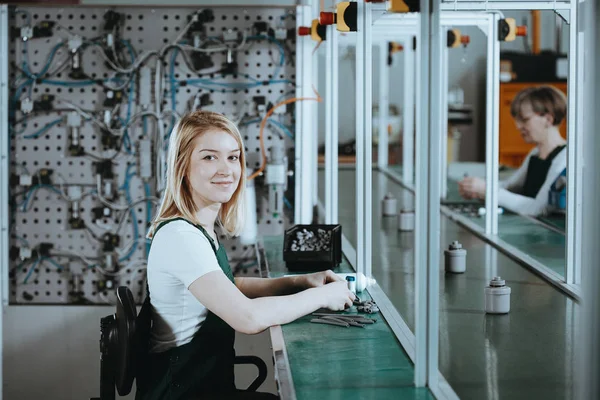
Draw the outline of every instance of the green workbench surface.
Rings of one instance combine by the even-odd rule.
[[[501,253],[450,219],[442,216],[440,230],[441,247],[445,247],[454,240],[459,240],[467,251],[467,270],[464,274],[446,275],[443,270],[444,255],[440,253],[440,270],[439,369],[461,399],[573,399],[575,321],[579,310],[577,304],[543,280]],[[373,276],[413,332],[415,324],[415,301],[414,232],[398,232],[396,217],[381,218],[381,199],[385,193],[391,192],[399,199],[399,207],[414,207],[413,194],[376,170],[373,174],[373,212],[372,216],[373,242],[372,260]],[[356,247],[355,206],[355,170],[343,170],[339,171],[339,221],[348,240]],[[511,289],[511,312],[506,315],[485,315],[484,310],[484,288],[492,277],[498,275],[504,278]],[[321,170],[319,177],[321,199],[324,192],[324,174]]]
[[[564,233],[564,217],[556,216],[546,217],[540,220],[550,225],[563,228],[563,234],[537,223],[534,219],[522,216],[505,210],[504,214],[498,216],[498,237],[510,245],[522,251],[560,275],[564,277],[566,261],[566,237]],[[449,180],[447,202],[457,203],[461,201],[458,191],[458,185],[456,181]],[[485,227],[485,217],[465,215],[473,222],[483,228]]]
[[[504,214],[498,216],[498,237],[510,245],[525,253],[561,276],[565,276],[566,254],[565,219],[564,215],[552,215],[538,218],[538,220],[563,232],[562,233],[548,228],[532,219],[506,210]],[[444,203],[455,205],[459,204],[470,205],[479,203],[463,199],[459,194],[457,180],[449,179],[447,185],[447,195]],[[480,227],[485,228],[485,218],[467,214],[462,214]],[[388,168],[401,176],[402,167],[398,165],[393,165]],[[500,173],[502,180],[513,174],[511,170],[505,170]]]
[[[426,388],[414,388],[414,367],[381,314],[369,315],[377,319],[377,323],[361,328],[352,327],[348,328],[310,323],[313,316],[306,316],[282,327],[292,377],[298,400],[329,399],[409,399],[428,400],[434,398]],[[283,237],[265,237],[264,244],[270,277],[277,277],[288,273],[282,255]],[[343,263],[335,272],[351,272],[350,267],[345,259]],[[364,300],[369,296],[365,293],[359,296]]]

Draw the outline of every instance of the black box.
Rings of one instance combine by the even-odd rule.
[[[297,225],[285,231],[283,254],[283,258],[289,271],[300,272],[309,272],[322,271],[337,267],[342,261],[342,229],[341,225]],[[330,241],[328,250],[316,251],[291,251],[292,243],[296,238],[297,232],[305,229],[317,235],[319,229],[326,231],[331,233]]]

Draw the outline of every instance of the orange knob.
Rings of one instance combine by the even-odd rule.
[[[461,38],[461,44],[466,45],[470,43],[470,36],[466,35],[462,35]]]
[[[526,36],[527,34],[527,26],[518,26],[516,29],[516,36]]]
[[[320,16],[319,21],[320,25],[331,25],[335,24],[336,20],[336,16],[335,13],[331,12],[320,12]]]
[[[311,35],[311,29],[310,27],[306,27],[302,26],[298,28],[298,35],[301,36],[307,36]]]

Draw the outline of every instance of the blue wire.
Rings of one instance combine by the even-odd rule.
[[[266,121],[270,124],[275,125],[283,131],[292,139],[294,139],[294,136],[289,129],[289,128],[284,125],[278,121],[270,118]],[[244,122],[240,124],[240,126],[244,126],[249,125],[255,123],[259,123],[263,120],[259,119],[253,119]]]
[[[29,201],[34,192],[38,191],[37,190],[42,188],[49,189],[58,194],[61,194],[60,190],[53,186],[53,185],[44,184],[40,184],[34,186],[30,188],[26,195],[25,200],[19,205],[22,205],[22,211],[24,212],[27,210]]]
[[[135,212],[135,207],[130,207],[130,216],[132,220],[133,228],[134,241],[129,251],[125,256],[120,258],[118,262],[122,262],[130,259],[136,250],[138,243],[139,229],[137,223],[137,216]],[[126,174],[124,184],[120,187],[125,190],[126,199],[129,205],[131,205],[132,201],[129,190],[130,189],[129,184],[131,177],[135,176],[135,173],[129,173],[133,165],[128,165],[126,170]]]
[[[294,139],[294,136],[289,129],[289,128],[280,122],[276,120],[269,118],[268,121],[270,123],[277,126],[279,128],[285,133],[292,139]]]
[[[27,282],[33,272],[39,263],[41,263],[42,259],[37,259],[32,265],[29,270],[25,278],[24,279],[23,284],[27,284]]]
[[[54,265],[57,269],[62,270],[64,269],[64,267],[56,262],[54,259],[47,257],[45,257],[41,259],[49,262]]]
[[[28,135],[22,136],[26,139],[33,139],[37,138],[42,135],[49,130],[54,126],[62,122],[62,118],[59,118],[47,124],[39,130],[36,132]]]
[[[289,201],[286,197],[283,198],[285,206],[290,209],[292,209],[291,203]]]
[[[24,244],[25,244],[25,246],[29,247],[29,242],[24,238],[20,236],[15,235],[15,238],[19,240]]]

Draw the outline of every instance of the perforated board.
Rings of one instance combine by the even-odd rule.
[[[69,107],[56,101],[61,97],[85,110],[104,110],[105,89],[99,84],[76,85],[68,75],[71,66],[68,62],[64,71],[30,86],[18,97],[36,100],[44,94],[55,95],[54,107],[65,110],[34,114],[14,127],[11,136],[11,174],[17,176],[24,174],[33,175],[41,168],[51,168],[53,188],[43,188],[33,191],[27,186],[11,186],[11,194],[17,205],[11,208],[11,248],[34,248],[42,242],[53,243],[52,258],[43,260],[32,258],[11,260],[10,302],[14,304],[113,302],[113,290],[99,290],[98,284],[106,278],[101,271],[105,257],[101,244],[86,231],[70,229],[68,221],[74,206],[58,192],[68,192],[70,186],[79,186],[87,195],[78,203],[80,216],[96,236],[115,231],[124,212],[128,213],[119,230],[121,259],[131,252],[131,258],[122,261],[114,285],[127,284],[139,303],[142,299],[145,283],[146,233],[148,204],[144,201],[134,206],[135,222],[129,211],[114,211],[109,217],[94,221],[92,209],[102,204],[92,193],[96,186],[94,159],[89,156],[72,157],[67,150],[73,138],[66,122]],[[201,108],[220,112],[238,120],[244,112],[251,115],[239,126],[245,141],[248,168],[253,169],[260,165],[259,123],[254,115],[252,97],[265,95],[267,103],[276,104],[293,91],[295,36],[288,33],[287,38],[276,43],[265,39],[248,39],[244,47],[237,52],[238,75],[221,78],[217,75],[207,75],[205,79],[239,85],[239,88],[203,85],[202,94],[209,93],[212,104]],[[12,13],[11,27],[33,26],[43,20],[57,21],[51,37],[28,40],[26,45],[17,37],[11,38],[11,83],[20,76],[23,61],[27,59],[31,73],[37,73],[45,67],[50,53],[62,41],[68,41],[75,34],[87,39],[103,35],[103,16],[108,8],[21,7],[27,13]],[[121,38],[129,41],[138,56],[146,50],[155,50],[175,39],[187,23],[187,16],[198,10],[193,8],[138,8],[116,7],[111,9],[126,16]],[[295,29],[295,15],[290,8],[249,8],[213,7],[214,21],[206,24],[206,35],[218,37],[229,31],[247,32],[247,37],[260,36],[251,30],[254,22],[265,22],[272,28]],[[114,191],[125,183],[128,162],[134,175],[129,179],[130,199],[134,202],[145,197],[145,184],[149,185],[151,195],[156,196],[156,177],[144,181],[138,177],[137,140],[152,137],[156,129],[154,118],[140,119],[129,130],[132,154],[122,153],[113,160]],[[257,208],[260,234],[281,234],[287,223],[285,215],[273,219],[267,203],[267,191],[257,182]],[[91,79],[109,79],[113,71],[105,64],[98,48],[90,46],[81,53],[83,69]],[[104,152],[98,127],[87,120],[80,129],[80,145],[93,156],[110,157],[114,150]],[[136,76],[134,89],[126,88],[120,111],[121,118],[127,118],[128,100],[131,95],[130,116],[142,110],[140,102],[140,82]],[[221,236],[233,266],[254,254],[254,249],[239,245],[237,239],[227,240]],[[176,89],[176,112],[183,113],[200,89],[190,84]],[[173,51],[163,61],[164,80],[161,110],[171,110],[170,64]],[[293,139],[267,125],[264,136],[266,149],[276,141],[284,141],[286,148],[292,147]],[[198,79],[186,64],[179,53],[175,59],[174,80]],[[67,48],[57,48],[49,71],[54,71],[68,56]],[[283,127],[292,125],[293,115],[287,112],[272,117]],[[220,52],[211,54],[216,71],[224,62],[228,54]],[[157,63],[155,57],[145,64],[152,68],[152,83]],[[115,203],[128,204],[122,190]],[[164,118],[165,130],[171,126],[171,118]],[[260,84],[242,86],[240,82],[256,82]],[[28,196],[26,211],[22,211],[24,199]],[[23,114],[16,112],[16,121],[23,119]],[[71,295],[74,290],[83,292],[82,296]],[[16,99],[13,84],[11,98]],[[137,246],[130,247],[137,236]],[[38,138],[25,138],[40,133]],[[153,216],[156,206],[149,209]],[[279,83],[262,84],[274,80]]]

